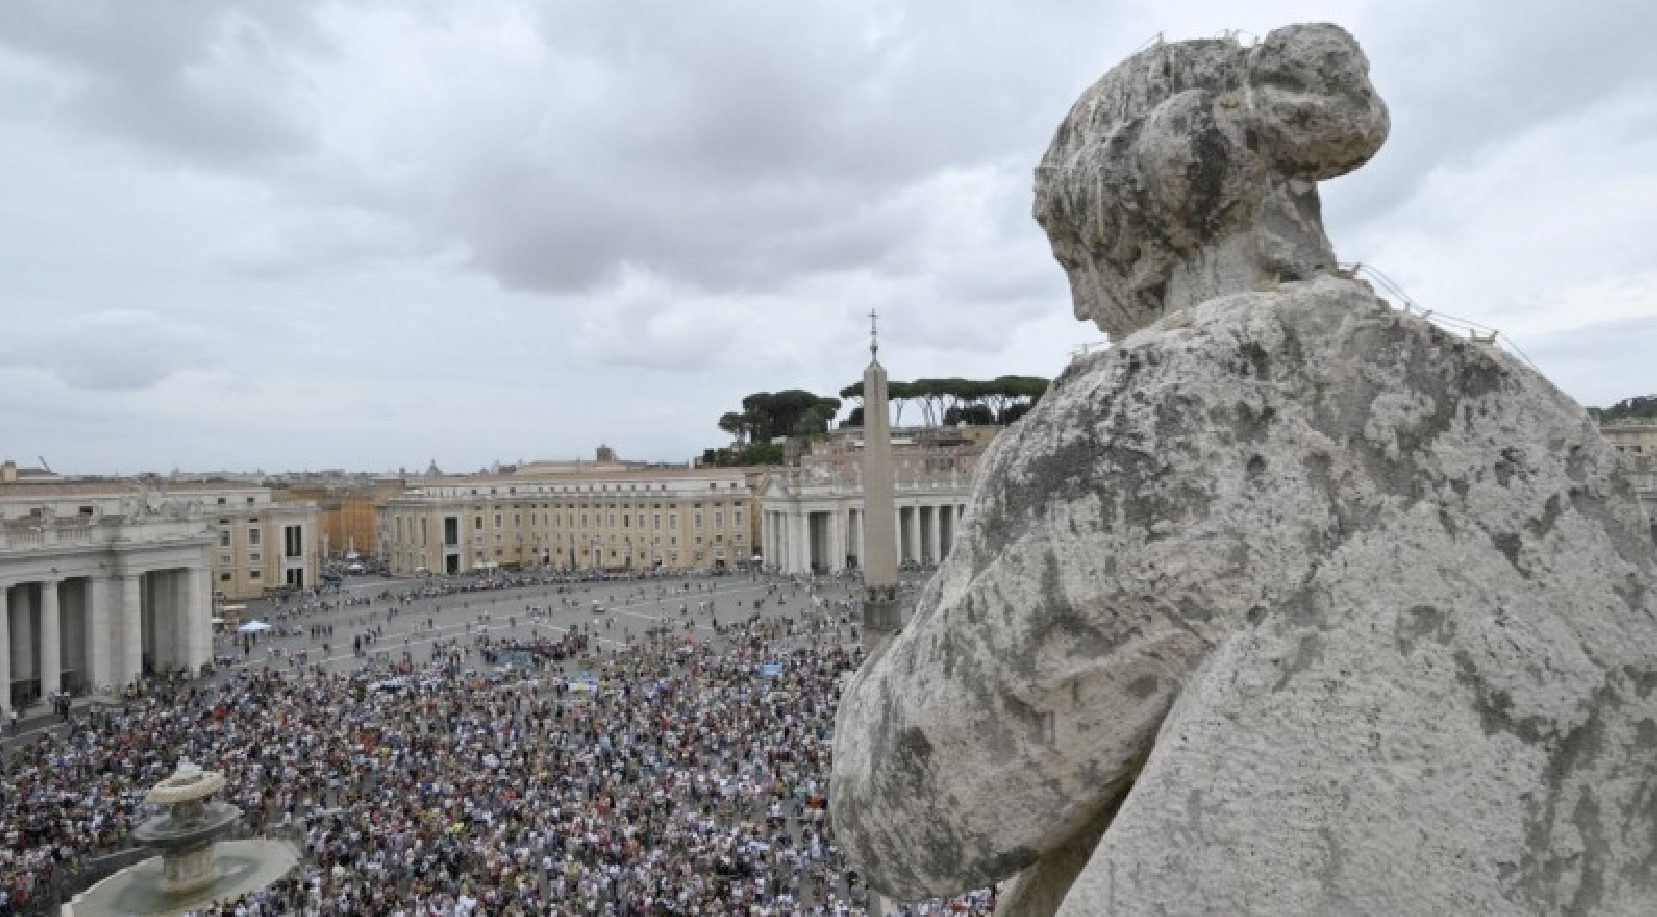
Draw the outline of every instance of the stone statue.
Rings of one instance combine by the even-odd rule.
[[[134,491],[122,499],[120,504],[124,519],[129,522],[143,521],[152,518],[156,511],[152,501],[155,492],[149,480],[145,478],[139,478]]]
[[[1367,80],[1367,60],[1346,31],[1332,25],[1305,25],[1276,30],[1252,50],[1225,39],[1161,44],[1133,56],[1086,91],[1073,107],[1038,168],[1035,212],[1071,282],[1076,315],[1118,338],[1165,314],[1228,292],[1258,289],[1267,282],[1304,279],[1334,269],[1335,260],[1322,227],[1315,181],[1345,174],[1368,160],[1388,135],[1388,111]]]
[[[950,894],[1010,878],[999,912],[1017,915],[1635,915],[1657,911],[1657,566],[1619,462],[1580,407],[1520,362],[1392,308],[1336,269],[1318,219],[1314,181],[1360,165],[1382,142],[1387,121],[1355,42],[1336,26],[1281,28],[1252,49],[1211,41],[1156,46],[1131,58],[1086,92],[1060,128],[1038,174],[1036,212],[1072,282],[1078,316],[1099,322],[1116,346],[1076,358],[1035,408],[987,451],[952,553],[920,594],[911,622],[850,679],[839,711],[830,799],[837,839],[874,888],[901,899]]]
[[[183,498],[163,499],[154,514],[168,521],[177,522],[193,521],[202,517],[200,505],[194,501]]]

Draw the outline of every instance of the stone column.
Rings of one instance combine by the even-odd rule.
[[[211,604],[207,568],[193,567],[181,571],[182,578],[180,626],[182,631],[179,658],[193,675],[210,660],[212,639]]]
[[[142,573],[128,573],[120,575],[120,594],[116,614],[117,621],[115,632],[118,637],[118,657],[120,661],[117,689],[138,680],[142,673],[143,636],[142,631]]]
[[[809,575],[813,569],[812,561],[813,557],[811,531],[811,517],[809,512],[802,506],[795,518],[796,530],[799,534],[797,553],[798,563],[796,569],[801,572]]]
[[[830,517],[829,533],[830,545],[830,571],[837,573],[846,569],[847,548],[848,512],[844,507],[836,506]]]
[[[918,508],[912,506],[900,509],[900,528],[903,533],[904,555],[906,559],[918,562],[920,558],[920,552]],[[902,514],[907,514],[908,522],[906,526],[902,523]]]
[[[939,564],[942,559],[942,505],[934,505],[927,514],[930,520],[930,525],[927,529],[927,548],[932,564]]]
[[[106,685],[113,686],[116,673],[112,636],[113,618],[110,607],[110,582],[106,577],[92,576],[87,578],[85,615],[86,619],[86,647],[87,683],[90,690],[95,691]]]
[[[33,623],[34,606],[30,592],[25,585],[20,584],[14,595],[15,606],[11,610],[11,665],[14,679],[29,680],[36,678],[39,670],[38,661],[34,656]]]
[[[11,710],[11,681],[10,630],[8,594],[9,587],[0,583],[0,714]]]
[[[58,580],[47,580],[40,583],[41,606],[40,623],[41,628],[39,668],[42,698],[47,698],[61,691],[62,656],[61,647],[61,629]]]

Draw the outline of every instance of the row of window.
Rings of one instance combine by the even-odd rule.
[[[615,489],[611,491],[611,484],[549,485],[523,486],[522,494],[577,493],[631,493],[640,491],[641,485],[634,483],[624,486],[619,483],[613,485]],[[469,496],[498,496],[502,493],[498,487],[488,487],[486,495],[480,487],[469,488]],[[460,496],[463,488],[431,488],[433,496]],[[643,492],[667,492],[668,484],[642,484]],[[520,487],[515,485],[506,488],[506,495],[520,495]],[[727,490],[737,491],[742,485],[737,482],[726,482]],[[719,482],[708,482],[708,489],[713,492],[718,492],[720,488]]]
[[[569,539],[571,544],[587,544],[599,539],[599,535],[579,536],[572,534]],[[631,544],[631,536],[622,537],[611,531],[607,539],[612,543],[624,540]],[[564,544],[564,535],[560,533],[552,536],[551,543],[559,545]],[[717,533],[712,536],[714,544],[725,544],[724,533]],[[505,543],[504,533],[495,533],[494,543],[499,546]],[[473,545],[480,547],[486,542],[483,535],[476,535],[473,540]],[[746,540],[741,533],[732,536],[732,543],[740,544]],[[659,546],[662,542],[662,535],[651,536],[651,544]],[[701,534],[694,536],[694,543],[700,545],[704,543],[704,538]],[[531,545],[541,545],[541,539],[538,535],[531,537]],[[669,546],[676,546],[678,541],[676,536],[669,536],[668,540]],[[519,546],[525,542],[521,534],[516,541]],[[258,555],[251,555],[250,560],[257,561]],[[228,555],[224,556],[228,563]]]
[[[579,527],[584,529],[607,524],[610,529],[632,529],[636,527],[641,530],[646,528],[647,517],[644,512],[632,513],[579,513]],[[545,525],[558,528],[564,527],[566,518],[572,527],[576,526],[577,513],[542,513],[533,512],[528,515],[531,527]],[[458,517],[450,516],[443,519],[443,545],[458,545]],[[405,518],[399,514],[393,518],[394,538],[399,544],[415,533],[411,520],[405,528]],[[745,524],[743,508],[733,508],[730,512],[731,527],[741,530]],[[722,509],[712,510],[712,522],[715,529],[726,527],[726,511]],[[651,530],[663,530],[663,513],[650,513],[648,519]],[[427,544],[428,524],[426,516],[419,516],[419,538],[422,545]],[[700,530],[704,527],[705,516],[701,510],[691,513],[692,528]],[[679,528],[679,513],[670,511],[667,515],[667,529],[672,530]],[[492,522],[499,541],[505,514],[495,513]],[[485,516],[473,515],[474,533],[481,533],[484,529]],[[522,528],[523,516],[519,513],[513,515],[513,528]],[[474,543],[482,544],[482,534],[474,537]]]

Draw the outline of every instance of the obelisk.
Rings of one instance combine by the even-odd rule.
[[[877,313],[871,309],[870,362],[863,376],[864,416],[863,494],[864,498],[863,597],[863,641],[869,660],[894,636],[901,623],[898,596],[898,556],[896,536],[895,478],[892,457],[887,373],[878,360]],[[881,917],[894,911],[887,897],[871,890],[867,907],[870,917]]]
[[[889,416],[888,381],[886,372],[878,360],[877,315],[871,310],[870,362],[863,377],[864,415],[863,495],[864,499],[863,523],[864,529],[863,564],[864,585],[863,614],[865,641],[871,652],[885,642],[899,627],[895,489]]]

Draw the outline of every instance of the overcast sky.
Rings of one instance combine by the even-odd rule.
[[[1367,168],[1321,187],[1339,257],[1376,264],[1425,306],[1503,329],[1563,390],[1589,405],[1657,391],[1657,54],[1657,4],[1598,2],[977,2],[644,0],[412,2],[5,0],[0,18],[0,454],[72,473],[311,468],[473,470],[494,460],[587,456],[602,441],[628,457],[683,460],[724,439],[714,422],[749,392],[798,387],[833,394],[866,363],[867,311],[882,313],[882,358],[895,378],[1058,373],[1072,349],[1102,336],[1071,318],[1065,281],[1029,211],[1031,171],[1068,106],[1090,82],[1159,33],[1175,40],[1320,18],[1345,24],[1363,44],[1392,115],[1392,138]]]

